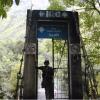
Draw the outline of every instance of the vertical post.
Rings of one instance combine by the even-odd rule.
[[[52,37],[52,65],[54,69],[54,39]]]
[[[31,21],[32,17],[32,11],[28,10],[27,15],[27,19],[26,34],[25,49],[25,57],[24,66],[23,81],[23,99],[37,99],[37,89],[36,91],[37,87],[37,77],[36,73],[37,75],[36,66],[36,61],[37,63],[36,54],[36,47],[37,43],[36,34],[36,22],[33,22]]]
[[[54,69],[54,38],[52,38],[52,66]],[[53,85],[53,92],[54,90],[54,83]],[[54,82],[54,79],[53,80]],[[53,96],[53,98],[54,98],[54,97]]]
[[[69,27],[70,28],[68,23],[68,41],[67,39],[68,45],[68,96],[69,100],[71,97],[70,90],[71,92],[70,84],[71,86],[70,82],[71,84],[70,79],[71,79],[70,76],[70,58],[69,47],[70,37],[69,33],[70,33],[69,29],[70,31]]]
[[[69,57],[68,55],[69,59],[68,57],[69,61],[69,75],[70,73],[69,80],[70,88],[69,92],[70,94],[69,98],[72,99],[83,99],[82,83],[82,76],[81,65],[81,61],[80,46],[80,35],[79,35],[80,33],[78,32],[79,28],[79,26],[77,26],[78,20],[77,21],[78,15],[78,13],[74,12],[76,13],[72,12],[74,13],[70,16],[71,18],[68,36],[69,50]]]

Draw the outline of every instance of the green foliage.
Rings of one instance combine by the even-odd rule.
[[[83,39],[85,46],[88,56],[88,57],[90,61],[94,66],[93,66],[96,71],[96,68],[99,73],[100,71],[100,67],[99,69],[100,63],[100,0],[82,0],[82,3],[80,0],[59,0],[59,1],[61,1],[61,6],[66,8],[63,9],[67,9],[66,10],[70,8],[73,8],[73,10],[79,11],[80,27],[80,31],[83,38]],[[62,47],[62,43],[60,42],[58,42],[55,47],[56,51],[56,53],[60,50],[61,50],[60,48]],[[100,73],[96,78],[96,79],[98,82],[98,89],[100,95]],[[57,3],[54,4],[56,4],[55,8],[54,6],[53,8],[52,5],[50,5],[52,8],[50,9],[56,10],[54,9],[58,9],[57,8]],[[82,64],[84,67],[83,57],[82,59]],[[53,4],[54,0],[49,0],[53,2],[49,4],[52,4]],[[79,10],[76,9],[78,8]],[[57,2],[58,2],[58,0],[57,0]],[[59,4],[58,5],[59,7]]]
[[[55,52],[60,54],[60,57],[62,53],[63,55],[66,54],[67,50],[66,52],[67,48],[67,41],[66,44],[64,40],[54,40],[54,48]]]
[[[0,91],[1,91],[0,94],[1,98],[12,98],[13,94],[14,89],[15,91],[16,81],[16,77],[19,67],[20,60],[21,56],[21,51],[23,47],[23,42],[21,41],[16,42],[18,41],[12,41],[8,40],[6,41],[0,41],[0,88],[1,86]]]
[[[13,2],[13,0],[0,0],[0,16],[3,18],[7,17],[7,13],[5,12],[9,9],[8,8],[12,6]]]
[[[100,0],[49,0],[50,4],[50,7],[48,7],[53,9],[51,10],[56,10],[58,8],[59,8],[58,10],[62,10],[64,9],[60,9],[60,8],[62,8],[66,9],[70,7],[74,7],[73,6],[80,8],[78,9],[82,8],[83,10],[83,8],[87,11],[93,10],[97,12],[97,14],[98,12],[100,16],[100,8],[99,10],[100,6]],[[57,7],[57,5],[58,5],[58,6]],[[60,4],[60,7],[59,6]],[[55,7],[54,8],[54,6],[55,6]]]
[[[92,12],[90,12],[88,13],[84,13],[84,18],[83,16],[84,20],[83,18],[84,22],[84,24],[87,29],[88,27],[88,30],[91,29],[91,28],[93,25],[94,24],[93,17],[90,17],[94,14],[88,14]]]
[[[63,4],[67,7],[70,7],[76,4],[77,4],[77,0],[62,0]]]
[[[97,76],[98,84],[98,94],[100,94],[100,71]]]
[[[93,55],[89,57],[91,58],[89,59],[91,59],[93,63],[97,64],[98,62],[100,65],[100,61],[98,61],[98,57],[94,55],[99,55],[100,45],[99,46],[100,38],[100,19],[99,15],[100,16],[96,7],[95,8],[96,4],[100,4],[96,1],[92,0],[82,1],[82,2],[78,0],[49,0],[50,2],[50,6],[49,8],[53,10],[57,10],[57,9],[59,10],[61,8],[62,11],[62,8],[60,7],[59,6],[59,5],[63,7],[65,8],[63,10],[68,8],[71,7],[75,6],[81,9],[81,6],[83,10],[83,7],[85,11],[79,12],[80,24],[80,30],[84,39],[84,41],[88,55]],[[60,46],[61,48],[61,44],[60,41],[57,45],[56,43],[56,52],[57,50],[59,51]],[[95,5],[95,6],[93,5],[94,3]],[[54,6],[53,4],[54,2]],[[76,9],[75,7],[74,9]],[[58,8],[59,7],[59,9]]]
[[[61,0],[48,0],[50,1],[50,5],[52,5],[48,7],[48,10],[64,10],[65,8],[66,7],[61,4]]]
[[[50,2],[50,7],[47,9],[52,10],[65,10],[70,7],[77,6],[81,9],[81,7],[85,9],[83,10],[85,11],[79,12],[80,23],[80,27],[82,35],[84,39],[85,47],[86,45],[87,52],[89,56],[89,58],[94,65],[99,66],[100,64],[100,20],[99,9],[94,6],[94,2],[92,1],[96,1],[95,2],[96,5],[98,0],[84,0],[86,1],[84,2],[80,2],[80,0],[49,0]],[[5,95],[6,98],[11,98],[15,89],[16,85],[16,75],[18,71],[20,62],[19,61],[21,57],[21,51],[23,47],[23,41],[0,41],[0,98],[3,99]],[[13,4],[13,0],[0,0],[0,15],[3,19],[4,18],[7,16],[7,13],[6,13],[12,5]],[[51,55],[52,47],[52,45],[49,40],[49,42],[44,41],[44,46],[43,44],[38,46],[40,46],[39,49],[40,49],[39,54],[42,56],[38,58],[41,60],[44,56],[43,52],[48,52],[49,55]],[[62,42],[58,40],[59,41],[55,41],[55,52],[61,54],[63,46],[64,46],[64,41],[62,41]],[[19,4],[19,0],[15,0],[15,1],[17,5]],[[59,72],[59,76],[61,74],[63,74]],[[98,79],[98,81],[100,77],[99,75]],[[7,31],[6,33],[9,33],[10,31],[9,32]],[[41,64],[43,64],[42,61]],[[65,54],[64,52],[63,54]],[[67,73],[66,71],[65,73]]]
[[[0,0],[0,17],[5,18],[7,17],[7,12],[9,8],[13,5],[13,0]],[[16,4],[19,5],[20,0],[15,0]]]

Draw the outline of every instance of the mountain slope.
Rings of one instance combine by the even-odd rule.
[[[9,9],[8,15],[6,19],[0,19],[0,40],[17,40],[24,39],[25,35],[26,27],[26,18],[27,8],[28,10],[31,6],[31,0],[21,0],[21,1],[19,6],[16,6],[14,2],[13,6]]]

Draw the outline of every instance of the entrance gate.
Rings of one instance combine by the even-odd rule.
[[[69,91],[68,86],[68,53],[67,42],[66,40],[54,39],[39,39],[38,42],[38,66],[39,66],[43,65],[45,59],[49,59],[50,63],[50,66],[54,68],[54,99],[68,99],[68,89]],[[38,99],[41,100],[39,99],[45,100],[45,93],[44,88],[41,88],[41,82],[42,78],[41,71],[38,71]],[[44,41],[48,43],[46,44],[48,45],[49,44],[49,51],[47,46],[46,47],[47,49],[42,50],[42,52],[41,52],[41,48],[45,48],[45,46],[46,45],[42,45],[42,47],[40,42],[43,41],[44,44]],[[59,45],[60,42],[60,47]]]
[[[54,64],[54,67],[56,71],[55,70],[54,85],[54,99],[60,99],[58,100],[62,99],[65,100],[63,99],[68,99],[69,98],[68,94],[69,96],[68,89],[69,91],[68,82],[68,52],[67,41],[65,40],[54,40],[53,43],[55,48],[55,44],[57,49],[58,48],[60,48],[58,49],[56,54],[55,49],[53,50],[54,62],[53,60]],[[60,41],[61,45],[60,43],[61,48],[58,47],[60,46],[57,46],[57,45]]]
[[[68,47],[68,68],[67,67],[67,62],[66,64],[65,71],[64,68],[57,68],[58,71],[57,72],[61,71],[67,73],[67,68],[68,70],[68,94],[68,98],[73,99],[81,99],[83,98],[82,89],[82,80],[81,63],[80,46],[80,42],[78,22],[78,13],[76,12],[64,11],[60,11],[42,10],[28,10],[27,13],[27,21],[26,32],[25,51],[25,60],[24,64],[23,83],[23,98],[26,99],[37,99],[37,87],[38,81],[37,76],[38,72],[36,68],[37,66],[38,68],[38,42],[37,38],[52,38],[53,42],[54,42],[55,39],[61,39],[66,41],[67,39]],[[65,95],[64,97],[58,97],[59,92],[58,94],[56,91],[55,96],[56,94],[58,95],[54,97],[57,99],[58,98],[62,99],[67,98],[66,95],[66,90],[64,93],[64,87],[63,89],[63,95]],[[55,67],[55,63],[54,63],[53,64],[53,67]],[[60,80],[61,82],[63,81],[59,79],[61,78],[56,78]],[[67,84],[66,84],[64,83],[66,86],[67,88]],[[54,59],[53,57],[53,63],[54,62]],[[66,78],[66,83],[67,83],[67,79]],[[63,77],[65,77],[64,75]],[[66,42],[65,43],[66,45]],[[66,56],[67,58],[67,55]]]

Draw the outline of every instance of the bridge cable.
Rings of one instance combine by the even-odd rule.
[[[85,82],[87,77],[88,79],[89,77],[90,87],[91,85],[89,92],[91,91],[91,92],[90,95],[91,93],[91,98],[96,99],[98,95],[97,84],[97,83],[94,71],[93,66],[88,57],[87,53],[84,42],[83,41],[82,37],[78,28],[79,26],[77,22],[77,20],[74,14],[73,13],[74,20],[76,24],[76,29],[77,33],[80,37],[81,46],[83,53],[83,55],[85,63]]]
[[[22,98],[22,93],[23,83],[23,79],[22,70],[23,60],[24,54],[24,50],[22,50],[22,56],[20,60],[20,66],[19,70],[17,74],[17,80],[15,92],[14,97],[15,99]]]

